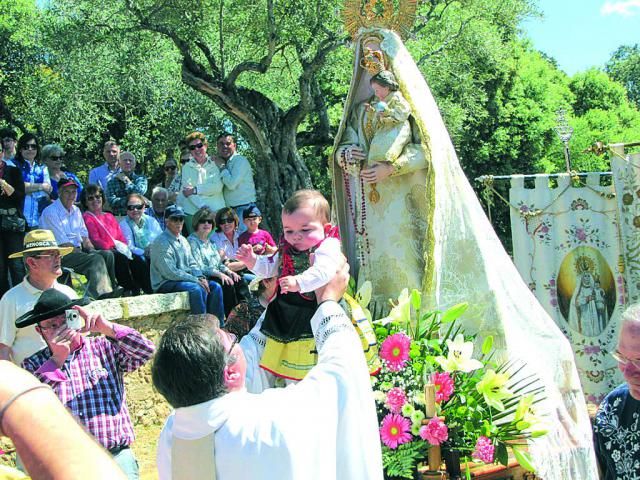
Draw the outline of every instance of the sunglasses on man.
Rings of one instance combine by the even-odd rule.
[[[194,145],[189,145],[189,150],[193,151],[197,149],[200,149],[204,147],[204,145],[203,143],[199,143]]]

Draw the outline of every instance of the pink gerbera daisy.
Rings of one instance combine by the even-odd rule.
[[[428,421],[428,425],[424,425],[420,428],[419,433],[421,438],[427,441],[432,445],[439,445],[448,439],[448,428],[441,418],[435,417]]]
[[[493,463],[494,459],[494,454],[495,448],[492,442],[488,437],[484,436],[480,436],[477,441],[472,457],[477,459],[483,462],[488,464]]]
[[[449,400],[454,390],[454,383],[449,373],[436,373],[431,374],[431,381],[436,387],[436,402],[439,403]]]
[[[410,433],[411,421],[401,415],[389,413],[383,418],[380,430],[380,435],[383,443],[388,447],[392,449],[396,448],[401,444],[408,443],[412,438]]]
[[[403,369],[409,357],[409,353],[411,340],[405,333],[397,333],[387,337],[381,345],[379,355],[385,362],[389,370],[396,372]]]
[[[398,387],[394,387],[387,392],[385,403],[391,412],[398,413],[406,402],[406,396],[403,390]]]

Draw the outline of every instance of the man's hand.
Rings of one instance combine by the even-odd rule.
[[[132,182],[124,172],[121,172],[116,175],[115,176],[115,177],[126,185]]]
[[[82,246],[85,251],[90,252],[94,251],[95,249],[94,245],[92,243],[89,238],[85,237],[83,238],[82,239]]]
[[[242,277],[235,272],[232,271],[228,271],[230,272],[226,274],[233,280],[233,283],[236,283],[241,281],[242,279]]]
[[[56,335],[49,341],[49,347],[52,353],[52,360],[54,361],[58,368],[61,368],[71,352],[71,346],[73,338],[77,333],[67,327],[65,323],[57,329]]]
[[[47,193],[51,193],[53,189],[51,185],[51,184],[44,182],[41,185],[42,191],[46,192]]]
[[[335,276],[328,284],[315,290],[316,297],[318,303],[328,300],[339,301],[346,291],[349,280],[349,266],[346,261],[346,257],[342,256],[341,262],[340,262]]]
[[[299,292],[300,288],[295,276],[286,276],[279,279],[279,284],[281,292],[284,294],[291,292]]]
[[[224,273],[220,272],[218,273],[218,277],[221,281],[223,285],[233,285],[234,282],[233,282],[232,278]]]
[[[251,245],[247,244],[242,244],[244,245],[240,246],[235,256],[237,260],[245,264],[248,269],[253,269],[257,261],[257,257]]]
[[[184,187],[182,191],[184,196],[187,198],[194,194],[195,189],[196,188],[190,185],[188,185]]]
[[[99,313],[90,312],[81,306],[76,305],[72,307],[74,310],[78,311],[80,316],[83,318],[85,326],[79,331],[82,333],[99,333],[108,337],[115,338],[115,333],[113,329],[113,323],[107,320]]]
[[[199,278],[198,281],[199,284],[203,287],[207,294],[211,293],[210,292],[210,287],[207,279],[205,278]]]

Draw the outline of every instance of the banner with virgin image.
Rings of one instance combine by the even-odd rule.
[[[569,174],[551,180],[548,175],[536,175],[532,186],[526,186],[523,176],[512,176],[510,192],[511,216],[514,261],[521,275],[539,301],[569,340],[573,348],[579,373],[587,401],[598,404],[609,391],[623,381],[616,362],[610,354],[616,347],[620,315],[626,302],[622,240],[619,234],[616,194],[613,185],[602,186],[600,174],[591,174],[578,186],[573,186]]]

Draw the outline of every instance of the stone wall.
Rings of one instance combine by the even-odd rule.
[[[101,312],[107,319],[136,329],[157,344],[162,334],[171,323],[185,318],[189,312],[188,294],[184,293],[174,293],[170,294],[158,294],[99,301],[94,302],[86,308],[92,311]],[[151,380],[151,361],[140,369],[125,376],[125,381],[127,396],[127,403],[137,436],[141,437],[138,432],[147,427],[156,427],[159,431],[171,409],[162,396],[154,390]],[[2,455],[0,459],[0,464],[14,464],[13,455]],[[0,449],[5,450],[14,448],[6,439],[0,439]],[[144,445],[145,449],[152,449],[155,453],[155,445]]]

